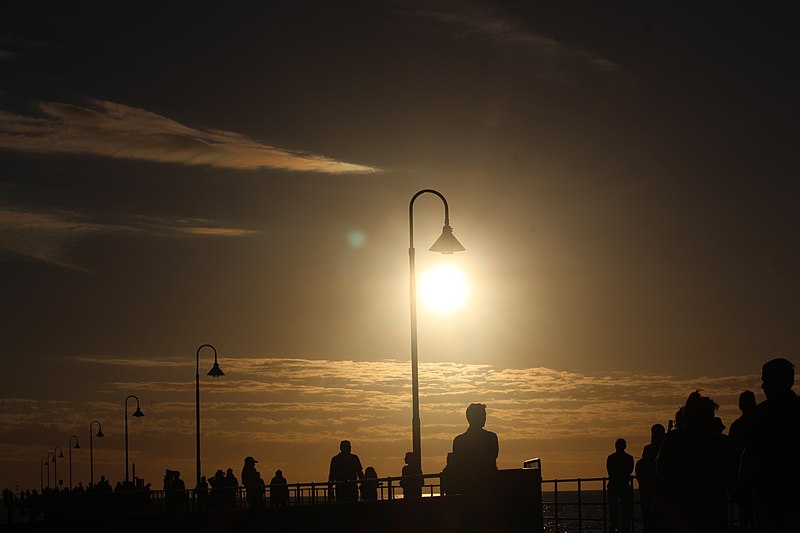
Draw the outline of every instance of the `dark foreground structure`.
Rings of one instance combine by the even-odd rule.
[[[36,532],[64,531],[101,532],[166,532],[186,531],[216,533],[225,531],[246,532],[262,532],[268,529],[294,532],[321,531],[373,532],[378,530],[388,532],[423,531],[491,531],[496,532],[543,531],[540,469],[500,470],[491,490],[470,494],[441,495],[437,484],[425,485],[429,492],[420,498],[403,498],[389,489],[386,500],[339,503],[329,502],[327,483],[312,488],[306,499],[298,489],[298,498],[290,501],[288,506],[256,508],[229,508],[206,510],[187,510],[165,513],[152,506],[104,513],[81,512],[77,507],[68,506],[46,511],[35,521],[14,523],[3,526],[3,531]]]

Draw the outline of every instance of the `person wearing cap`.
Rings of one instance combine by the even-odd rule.
[[[263,496],[263,491],[259,489],[259,484],[260,476],[255,466],[258,461],[251,456],[247,456],[244,460],[244,463],[241,474],[241,482],[245,489],[249,508],[261,507],[263,503],[261,500]]]

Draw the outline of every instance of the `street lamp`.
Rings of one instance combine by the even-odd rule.
[[[75,443],[74,448],[79,449],[80,447],[78,441],[78,437],[74,435],[71,435],[69,441],[69,482],[69,488],[71,492],[72,490],[72,450],[73,448],[72,443],[72,439],[75,438]]]
[[[207,344],[203,344],[196,350],[196,479],[196,486],[200,486],[201,474],[200,434],[200,409],[199,366],[199,354],[202,348],[207,347],[211,348],[214,352],[214,363],[207,375],[214,377],[219,377],[225,375],[218,365],[217,356],[217,352],[214,346]]]
[[[49,488],[50,478],[50,470],[49,466],[51,461],[52,461],[55,466],[55,456],[52,452],[48,452],[46,456],[45,466],[47,466],[47,488]],[[51,460],[50,457],[51,453],[53,455],[53,459]]]
[[[137,396],[133,395],[128,395],[125,400],[125,468],[126,470],[125,475],[125,479],[126,483],[129,482],[128,442],[128,400],[132,398],[136,399],[136,409],[132,416],[135,417],[140,417],[144,416],[140,409],[139,400]]]
[[[48,466],[48,487],[49,485],[49,464],[46,456],[42,456],[40,459],[40,489],[43,494],[44,490],[43,469],[44,466]]]
[[[93,434],[93,424],[98,423],[98,431],[96,435],[99,438],[105,437],[102,431],[101,423],[97,420],[93,420],[90,424],[90,430],[89,434],[90,438],[90,486],[93,486],[93,442],[92,438]],[[126,410],[127,413],[127,407]]]
[[[59,482],[57,474],[57,463],[56,459],[55,450],[59,450],[58,458],[64,458],[63,451],[60,447],[56,446],[54,449],[53,455],[54,477],[54,483],[56,490],[60,490],[59,486]]]
[[[444,225],[441,235],[431,247],[430,251],[447,254],[466,250],[454,236],[452,229],[449,224],[449,206],[444,196],[436,190],[430,189],[425,189],[417,192],[411,199],[409,205],[409,267],[410,301],[411,343],[412,377],[412,446],[418,472],[422,473],[421,458],[421,434],[419,408],[418,364],[417,331],[416,279],[415,270],[415,255],[413,225],[413,209],[415,200],[423,194],[428,193],[434,194],[440,198],[444,206]]]

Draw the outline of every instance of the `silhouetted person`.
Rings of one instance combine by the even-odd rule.
[[[270,482],[270,505],[274,507],[284,507],[288,505],[289,493],[288,483],[281,470],[279,468]]]
[[[256,469],[255,465],[258,461],[251,456],[248,456],[244,459],[244,463],[241,474],[241,482],[244,486],[246,490],[246,495],[248,506],[252,508],[261,506],[263,499],[263,481]],[[259,494],[259,489],[262,489],[261,494]]]
[[[754,481],[755,501],[755,524],[757,532],[796,532],[800,526],[800,486],[798,482],[800,471],[799,439],[800,435],[800,399],[792,389],[794,382],[794,365],[786,359],[780,358],[766,362],[762,368],[762,388],[767,398],[757,406],[752,450],[746,450],[743,465],[743,474]]]
[[[194,489],[196,501],[197,510],[202,511],[206,510],[207,504],[209,485],[205,476],[201,476],[200,480],[198,484]]]
[[[418,467],[419,462],[413,452],[406,452],[404,460],[405,464],[402,469],[402,477],[400,481],[400,485],[403,490],[403,494],[404,498],[420,498],[422,495],[422,488],[424,483],[424,479],[422,473]]]
[[[640,498],[642,509],[643,527],[644,533],[655,533],[654,510],[655,488],[657,467],[656,462],[663,441],[666,433],[664,426],[660,424],[654,424],[651,428],[651,434],[650,443],[644,446],[641,458],[635,465],[635,471],[639,489]]]
[[[368,465],[364,472],[364,479],[361,486],[362,501],[376,501],[378,498],[378,491],[379,483],[377,480],[378,476],[374,467]]]
[[[228,506],[236,507],[237,502],[237,496],[239,485],[239,481],[235,476],[232,468],[228,468],[226,471],[224,485],[226,492],[226,501]]]
[[[755,394],[749,390],[745,390],[739,396],[738,405],[742,415],[731,424],[728,434],[730,442],[739,464],[745,449],[752,447],[755,430],[755,421],[757,404]],[[740,510],[740,524],[743,530],[750,531],[753,519],[753,490],[751,481],[739,478],[736,483],[733,495]]]
[[[454,476],[452,464],[453,460],[453,456],[452,452],[449,452],[446,457],[446,464],[441,473],[440,474],[440,490],[442,495],[451,494],[455,492],[454,481]]]
[[[484,429],[486,421],[486,405],[477,403],[469,404],[466,414],[469,425],[468,430],[454,439],[450,467],[447,475],[451,475],[452,487],[456,492],[469,493],[486,492],[491,491],[497,470],[496,462],[499,452],[497,435]]]
[[[224,472],[220,469],[218,469],[209,481],[211,488],[209,499],[209,507],[213,508],[217,508],[225,506],[227,502],[225,497],[226,491],[226,481]]]
[[[718,405],[710,398],[701,395],[699,390],[689,395],[684,408],[682,425],[665,436],[657,462],[656,519],[663,532],[686,533],[714,533],[724,531],[726,527],[727,492],[731,487],[736,473],[736,461],[726,435],[721,434],[714,419]]]
[[[329,483],[335,483],[335,498],[337,502],[352,502],[358,500],[358,489],[357,480],[361,480],[364,476],[362,466],[359,457],[351,452],[351,443],[347,439],[340,442],[340,453],[331,458],[329,477]]]
[[[619,437],[615,443],[615,452],[608,456],[606,464],[609,479],[608,486],[609,507],[611,522],[612,532],[619,532],[630,533],[631,529],[633,509],[633,493],[631,476],[634,469],[634,460],[632,456],[625,452],[626,446],[626,441]],[[621,520],[618,518],[621,513]]]

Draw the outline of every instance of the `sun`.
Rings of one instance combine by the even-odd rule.
[[[420,292],[425,305],[432,310],[439,312],[446,312],[455,310],[463,307],[467,300],[469,289],[467,278],[463,271],[455,266],[446,264],[433,267],[424,272],[420,281]]]

